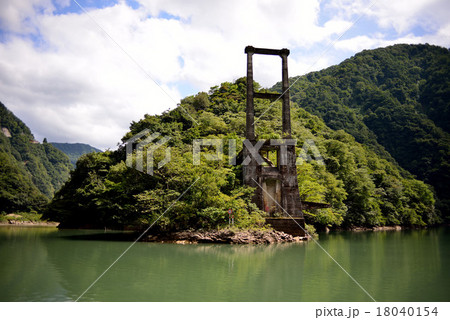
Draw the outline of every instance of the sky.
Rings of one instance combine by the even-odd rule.
[[[116,149],[132,121],[137,121],[147,114],[161,114],[164,110],[174,109],[182,98],[200,92],[226,81],[232,81],[246,75],[246,57],[244,50],[247,45],[274,49],[289,48],[289,76],[301,75],[337,64],[361,51],[401,43],[427,43],[450,48],[450,1],[446,0],[255,0],[38,0],[0,0],[0,101],[28,125],[38,141],[42,141],[44,137],[53,142],[87,143],[101,149]],[[254,79],[264,87],[270,87],[281,79],[281,59],[271,56],[254,56]]]

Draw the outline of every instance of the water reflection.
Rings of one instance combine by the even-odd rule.
[[[52,264],[48,260],[48,255],[47,246],[43,243],[57,233],[57,228],[39,227],[15,227],[1,226],[0,231],[0,301],[59,301],[65,299],[65,290],[60,284],[60,279]],[[45,288],[45,296],[43,297],[41,293],[43,288]]]
[[[220,245],[208,244],[186,245],[150,243],[138,243],[121,258],[117,263],[82,299],[88,301],[370,301],[369,297],[313,242],[305,244],[252,245]],[[58,230],[54,228],[39,228],[1,227],[0,232],[0,301],[57,301],[74,300],[132,243],[124,240],[131,235],[115,234],[107,242],[101,232],[89,230]],[[320,235],[320,244],[378,301],[449,301],[450,297],[448,290],[450,275],[446,267],[449,262],[448,250],[450,246],[449,229],[351,233],[347,232]]]

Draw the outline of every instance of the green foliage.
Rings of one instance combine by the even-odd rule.
[[[318,235],[314,226],[312,225],[307,224],[306,223],[305,228],[308,234],[312,237],[317,240],[318,239]]]
[[[0,222],[3,223],[7,223],[12,220],[18,221],[29,222],[40,222],[42,217],[42,214],[36,212],[32,210],[33,211],[21,212],[19,211],[13,214],[7,214],[4,212],[0,213]]]
[[[47,199],[37,188],[32,182],[31,178],[25,169],[9,154],[5,152],[0,152],[0,207],[3,212],[10,213],[24,210],[41,209],[47,201]]]
[[[58,190],[69,177],[69,172],[72,167],[67,156],[48,143],[39,144],[34,138],[29,128],[0,102],[0,126],[2,131],[0,134],[0,204],[3,211],[8,212],[12,212],[32,210],[40,210],[57,189]]]
[[[448,182],[450,177],[450,53],[448,49],[427,45],[396,45],[390,47],[364,51],[338,65],[291,80],[291,99],[303,108],[322,119],[331,128],[335,130],[341,129],[355,137],[356,141],[362,143],[391,163],[396,162],[402,167],[433,187],[437,197],[436,206],[446,220],[450,217],[450,186]],[[379,210],[391,210],[384,204],[378,208],[373,202],[359,203],[362,209],[371,211],[373,223],[379,219]],[[391,213],[387,221],[393,223],[400,220]],[[329,165],[339,165],[338,159],[329,159]],[[364,186],[370,194],[374,187],[370,185]],[[280,91],[282,86],[279,82],[273,89]],[[419,221],[412,217],[409,221]],[[364,174],[358,173],[362,180]],[[353,201],[351,196],[346,201]],[[401,172],[406,176],[408,172]],[[428,221],[435,221],[431,217]]]
[[[127,167],[122,159],[116,157],[121,151],[87,154],[80,158],[70,180],[61,191],[57,193],[45,213],[45,217],[62,222],[61,227],[118,227],[125,226],[136,227],[150,225],[156,221],[154,228],[162,230],[175,230],[191,228],[213,228],[228,224],[227,211],[230,207],[235,213],[237,227],[244,227],[257,224],[262,222],[261,213],[250,201],[252,191],[245,187],[236,188],[233,169],[214,162],[198,166],[192,165],[192,152],[185,152],[172,148],[171,161],[151,176]],[[155,162],[161,160],[164,154],[164,149],[155,154]],[[186,194],[180,197],[187,190]]]
[[[171,161],[150,175],[125,166],[125,146],[121,146],[118,150],[87,154],[80,158],[70,179],[56,195],[44,214],[45,218],[60,221],[63,227],[145,227],[154,224],[153,228],[161,230],[179,230],[191,228],[215,229],[228,226],[228,208],[233,210],[236,228],[262,228],[264,214],[251,201],[254,190],[242,185],[242,166],[230,166],[228,156],[228,139],[236,139],[237,153],[241,152],[245,125],[245,77],[233,83],[227,82],[213,88],[208,92],[184,98],[177,109],[166,112],[159,116],[146,115],[142,120],[131,123],[130,132],[123,137],[123,143],[144,129],[171,137],[166,146],[155,150],[154,164],[160,162],[165,156],[166,147],[171,147]],[[439,221],[434,208],[435,200],[431,188],[426,184],[413,178],[409,173],[399,167],[388,152],[376,141],[376,137],[364,123],[357,123],[353,128],[363,135],[367,133],[366,146],[347,132],[346,123],[362,118],[352,109],[346,106],[346,118],[342,122],[343,130],[333,130],[326,125],[319,115],[313,115],[293,102],[291,113],[293,138],[297,138],[297,149],[299,153],[305,141],[312,138],[320,152],[326,165],[312,158],[312,162],[299,159],[298,170],[299,193],[303,201],[329,203],[332,207],[305,212],[307,224],[319,226],[374,226],[395,224],[410,225],[429,225]],[[255,111],[257,119],[256,132],[261,139],[281,138],[281,104],[256,99]],[[201,150],[200,165],[193,165],[192,142],[200,138],[216,138],[224,140],[223,161],[208,160],[205,155],[215,155],[216,149],[204,145]],[[319,96],[330,95],[323,100],[330,110],[342,110],[333,107],[332,100],[338,101],[338,95],[316,87],[314,92]],[[304,78],[300,78],[299,83],[308,87],[319,81],[311,74]],[[332,77],[320,81],[344,91],[348,90]],[[310,93],[306,90],[293,93],[300,96]],[[134,152],[132,162],[136,164],[136,156],[142,156]],[[193,122],[186,111],[195,118],[198,125]],[[352,96],[347,92],[348,100]]]
[[[51,146],[52,145],[64,153],[69,157],[70,161],[75,168],[75,166],[77,161],[82,155],[93,152],[100,152],[102,151],[98,149],[87,144],[79,143],[61,143],[51,142]],[[45,138],[43,144],[47,143],[46,139]]]

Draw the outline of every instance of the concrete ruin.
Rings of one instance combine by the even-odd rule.
[[[275,230],[283,231],[296,236],[305,236],[305,226],[297,179],[295,141],[291,137],[290,99],[289,94],[288,65],[287,59],[290,52],[288,49],[268,49],[248,46],[244,49],[247,56],[247,93],[246,116],[246,137],[243,150],[243,175],[244,183],[256,189],[253,200],[259,208],[267,213],[266,223],[270,224]],[[254,98],[277,100],[282,100],[282,139],[268,141],[258,140],[255,134],[255,121]],[[282,63],[282,94],[255,92],[253,86],[253,54],[273,55],[281,57]],[[276,164],[268,160],[270,152],[275,154]]]

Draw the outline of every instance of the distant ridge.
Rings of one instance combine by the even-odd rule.
[[[93,152],[101,152],[103,151],[99,149],[92,146],[88,144],[80,143],[66,143],[50,142],[52,145],[58,149],[66,154],[69,158],[72,164],[75,166],[77,161],[82,155]]]
[[[69,177],[69,173],[72,167],[68,158],[65,154],[44,140],[43,144],[36,141],[30,129],[17,117],[0,102],[0,213],[28,212],[34,210],[39,211],[53,195],[66,181]]]

